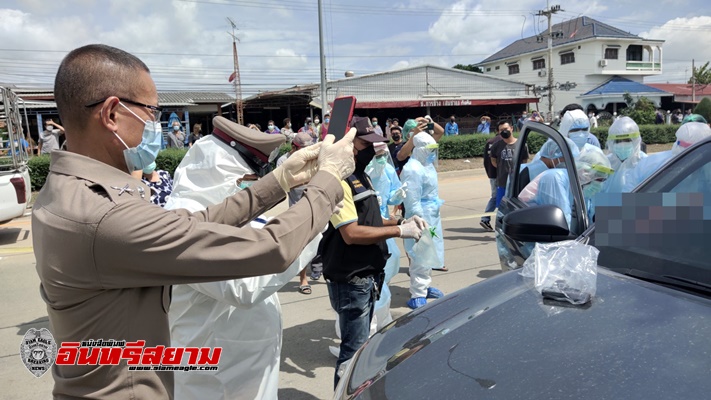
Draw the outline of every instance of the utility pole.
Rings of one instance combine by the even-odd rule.
[[[691,77],[692,83],[692,103],[696,102],[695,101],[695,88],[696,84],[695,75],[695,69],[694,64],[695,60],[693,58],[692,60],[692,79]]]
[[[553,59],[553,43],[552,20],[552,15],[560,11],[562,11],[560,5],[550,6],[547,0],[547,8],[538,12],[536,16],[546,16],[548,21],[548,32],[547,34],[548,52],[548,114],[551,121],[553,117],[553,93],[554,85],[552,61]]]
[[[236,43],[239,40],[235,34],[236,25],[231,18],[226,17],[232,28],[232,32],[230,35],[233,39],[233,67],[234,69],[232,77],[231,76],[235,92],[235,103],[237,115],[237,124],[244,125],[242,96],[241,81]]]
[[[326,86],[327,82],[326,77],[326,68],[324,48],[323,32],[322,9],[322,0],[318,0],[318,10],[319,32],[320,61],[320,88],[322,104],[322,109],[321,118],[323,119],[325,114],[329,112],[329,107],[327,97],[327,90]]]

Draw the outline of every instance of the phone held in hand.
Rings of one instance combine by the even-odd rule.
[[[330,123],[328,129],[328,133],[334,135],[336,141],[337,141],[344,137],[350,127],[350,123],[352,118],[356,102],[356,98],[353,96],[343,96],[335,99],[331,114]]]

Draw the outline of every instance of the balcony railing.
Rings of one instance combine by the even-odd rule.
[[[632,61],[626,61],[626,70],[631,71],[662,71],[662,63],[658,62],[633,61]]]

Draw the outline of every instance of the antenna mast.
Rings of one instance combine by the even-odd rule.
[[[229,33],[233,40],[233,62],[234,68],[232,81],[235,92],[235,103],[237,115],[237,123],[244,126],[242,94],[241,81],[239,67],[239,63],[236,42],[240,40],[236,37],[235,30],[237,27],[232,18],[226,17],[232,28],[232,32]]]

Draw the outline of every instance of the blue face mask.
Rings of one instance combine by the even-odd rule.
[[[623,161],[630,157],[634,151],[634,143],[618,143],[614,145],[613,152],[621,161]]]
[[[586,131],[581,131],[579,132],[574,132],[569,134],[569,138],[576,144],[579,150],[582,150],[587,141],[587,136],[588,136]]]
[[[180,130],[180,126],[176,126],[178,125],[174,126],[173,125],[173,129],[174,131],[178,131]]]
[[[584,198],[589,199],[593,197],[602,190],[603,186],[603,182],[597,181],[591,181],[591,182],[584,186],[583,188],[583,192]]]
[[[144,123],[144,129],[142,135],[142,139],[138,146],[134,148],[129,148],[120,136],[119,137],[115,131],[114,134],[126,148],[123,152],[127,166],[129,171],[142,170],[155,161],[157,155],[160,150],[162,141],[162,131],[160,122],[149,120],[142,120],[141,118],[122,103],[119,103],[138,119]]]
[[[326,124],[330,123],[330,118],[325,118],[324,121],[325,125]]]
[[[256,181],[245,180],[241,180],[239,184],[239,188],[242,190],[244,190],[252,186]]]
[[[430,153],[427,158],[427,164],[433,164],[436,160],[436,154],[434,153]]]

